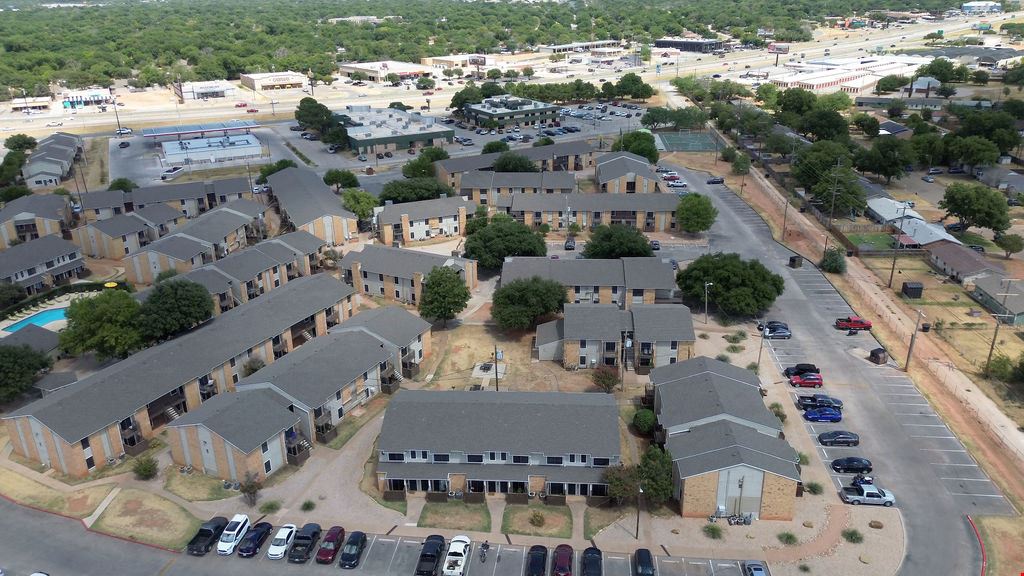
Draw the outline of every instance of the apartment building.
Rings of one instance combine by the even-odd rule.
[[[57,132],[38,141],[36,147],[30,152],[21,171],[23,179],[26,185],[33,190],[58,186],[72,174],[74,163],[81,155],[84,141],[80,136],[62,132]]]
[[[72,241],[81,248],[85,254],[94,258],[121,259],[147,245],[156,234],[148,223],[132,214],[121,214],[108,219],[99,220],[77,228],[71,231]]]
[[[579,141],[563,142],[548,146],[527,148],[514,151],[532,160],[541,172],[550,171],[580,171],[594,166],[595,152],[593,146],[583,139]],[[462,188],[461,178],[465,172],[491,170],[500,153],[492,153],[473,156],[452,158],[436,161],[434,165],[437,179],[457,190]]]
[[[477,287],[477,264],[475,260],[370,244],[363,247],[362,251],[351,251],[338,263],[346,282],[350,283],[358,293],[383,297],[386,300],[415,304],[419,301],[426,277],[436,267],[449,267],[455,269],[471,291]]]
[[[2,417],[8,430],[15,454],[73,477],[82,477],[107,465],[123,453],[138,454],[163,427],[216,395],[234,390],[248,361],[257,358],[269,366],[351,315],[355,296],[352,288],[325,274],[299,278],[252,302],[229,311],[180,336],[141,351]]]
[[[497,206],[499,211],[504,211],[517,221],[535,229],[547,224],[552,230],[567,229],[574,223],[583,229],[591,229],[600,225],[625,225],[646,232],[669,232],[676,229],[675,211],[679,203],[679,197],[673,194],[574,194],[561,195],[519,194],[499,199]]]
[[[365,332],[381,340],[390,351],[396,370],[400,367],[402,378],[415,378],[419,372],[419,365],[431,355],[432,348],[431,335],[432,325],[420,317],[398,306],[386,306],[364,311],[350,318],[332,330],[334,332],[350,331]]]
[[[667,188],[652,167],[649,161],[645,158],[629,152],[619,151],[598,157],[595,162],[595,176],[598,192],[618,194],[651,193],[667,192]]]
[[[467,218],[473,216],[475,207],[474,203],[458,196],[396,204],[392,204],[388,201],[385,206],[374,208],[374,219],[379,239],[383,245],[396,247],[438,238],[458,236],[465,236]]]
[[[468,198],[478,205],[496,205],[516,194],[567,194],[576,192],[578,188],[575,176],[571,173],[563,171],[557,172],[546,171],[542,172],[508,173],[478,170],[462,173],[460,181],[461,187],[458,191],[460,195]]]
[[[568,393],[400,390],[391,400],[378,438],[376,470],[378,488],[382,491],[506,494],[603,496],[608,494],[603,472],[622,461],[614,397],[604,394]]]
[[[72,219],[70,206],[65,196],[47,194],[45,195],[29,195],[20,197],[6,203],[0,211],[0,250],[5,250],[16,242],[24,242],[48,235],[60,235],[68,229]]]
[[[665,259],[654,257],[623,258],[618,260],[563,259],[555,260],[543,257],[509,257],[503,263],[500,280],[503,285],[516,280],[538,277],[558,282],[566,287],[568,303],[614,304],[621,308],[628,309],[637,304],[654,304],[659,301],[671,300],[676,289],[675,273],[670,262]]]
[[[23,287],[28,294],[35,294],[49,289],[59,284],[81,276],[85,271],[85,263],[77,246],[59,236],[49,235],[15,245],[0,253],[0,282],[14,283]]]
[[[325,241],[328,246],[341,245],[355,238],[358,232],[356,216],[343,208],[339,197],[322,180],[314,171],[296,168],[287,168],[268,177],[268,182],[271,188],[271,196],[277,203],[277,209],[282,219],[282,225],[286,225],[292,230],[303,230]]]
[[[92,192],[81,195],[83,214],[87,222],[109,218],[119,214],[127,214],[146,208],[162,205],[172,208],[190,219],[216,207],[225,205],[239,199],[252,200],[251,186],[247,178],[231,178],[211,181],[162,184],[137,188],[129,192],[114,190]]]

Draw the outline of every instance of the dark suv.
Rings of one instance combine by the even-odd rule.
[[[437,576],[439,571],[439,566],[443,555],[446,542],[443,536],[437,535],[430,535],[424,541],[416,568],[415,573],[416,576]]]
[[[548,551],[546,547],[542,545],[533,545],[529,550],[527,555],[526,570],[525,576],[545,576],[547,571],[546,567],[547,561]]]
[[[784,375],[788,377],[797,376],[810,373],[820,373],[820,369],[813,364],[807,363],[799,363],[795,365],[787,368],[783,372]]]
[[[574,237],[570,237],[565,240],[564,247],[565,251],[570,251],[575,250],[576,245]]]
[[[634,556],[633,576],[656,576],[654,561],[653,556],[649,549],[642,548],[636,550]]]
[[[722,184],[724,183],[724,178],[720,177],[712,177],[708,179],[707,179],[706,183],[709,185]]]
[[[582,554],[580,565],[581,576],[602,576],[603,569],[602,566],[602,553],[597,547],[588,547]]]

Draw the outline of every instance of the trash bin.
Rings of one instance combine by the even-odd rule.
[[[790,256],[789,265],[792,268],[801,268],[803,261],[803,257],[799,255]]]
[[[901,292],[905,297],[913,299],[920,299],[923,295],[923,284],[920,282],[912,282],[908,281],[903,283]]]
[[[854,251],[852,250],[847,250],[846,252],[846,256],[849,257],[853,257],[854,255]]]
[[[884,364],[888,362],[888,358],[887,351],[883,348],[876,348],[871,351],[869,358],[871,362],[879,365]]]
[[[931,327],[931,323],[923,323],[921,326],[921,331],[924,332],[930,332]]]

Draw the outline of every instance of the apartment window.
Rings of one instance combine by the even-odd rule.
[[[86,463],[87,469],[91,470],[91,469],[95,468],[95,464],[94,459],[91,455],[90,457],[86,458]]]
[[[568,454],[569,460],[570,463],[575,463],[576,461],[576,455],[574,454]]]
[[[563,465],[563,456],[550,456],[545,458],[548,465]]]
[[[676,358],[674,357],[670,357],[669,360],[669,364],[673,364],[676,363]]]
[[[484,458],[482,454],[468,454],[467,457],[467,462],[472,463],[483,463]]]
[[[609,466],[610,462],[610,458],[598,458],[594,457],[593,460],[593,466],[598,467],[605,467]]]
[[[382,274],[378,274],[378,280],[382,282],[383,282],[384,279],[384,275]]]
[[[272,469],[272,465],[270,460],[264,461],[264,465],[265,473],[270,473]]]
[[[580,339],[579,344],[580,349],[583,349],[587,347],[587,341],[585,340],[581,340]]]
[[[450,458],[450,454],[433,454],[433,462],[438,463],[444,463],[449,462]]]
[[[616,348],[616,343],[614,342],[606,342],[605,345],[605,351],[608,352],[614,352]]]
[[[579,286],[575,286],[574,289],[574,293],[578,295],[581,291],[581,287]]]
[[[341,396],[342,394],[340,390],[336,392],[336,400],[341,400]]]
[[[421,349],[419,350],[418,351],[418,355],[417,353],[418,359],[422,359],[423,357],[423,350]]]
[[[368,275],[366,271],[364,269],[361,274],[363,279],[368,279]]]
[[[417,336],[417,342],[422,342],[422,334],[421,334]]]
[[[235,367],[236,363],[236,362],[235,358],[231,358],[229,361],[229,365],[232,367]]]
[[[387,457],[389,461],[405,461],[405,453],[388,453]]]
[[[87,438],[83,438],[80,442],[82,449],[89,449],[90,447],[89,437],[85,437]]]
[[[529,464],[529,457],[525,455],[514,455],[512,460],[513,464]]]
[[[632,294],[634,298],[643,298],[644,293],[643,289],[632,289]]]
[[[578,457],[580,458],[580,462],[585,464],[588,460],[588,456],[586,454],[582,454]]]
[[[618,287],[617,286],[613,286],[612,285],[611,290],[612,295],[617,295],[618,291]]]
[[[670,344],[670,349],[673,350],[677,350],[677,341],[671,341]]]
[[[236,384],[239,380],[239,378],[238,374],[232,374],[232,382]]]
[[[580,355],[579,358],[579,365],[582,367],[586,367],[587,363],[587,357],[584,355]]]
[[[125,247],[124,250],[124,252],[126,255],[130,253],[130,249],[127,247]]]
[[[265,454],[269,451],[269,446],[267,442],[263,442],[261,446],[261,452]]]
[[[384,287],[382,286],[380,286],[379,289],[379,294],[383,296],[385,293]]]
[[[396,299],[400,298],[400,291],[401,290],[397,289],[395,291],[395,297]]]

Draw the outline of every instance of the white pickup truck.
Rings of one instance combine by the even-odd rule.
[[[452,538],[449,545],[447,554],[444,559],[442,567],[443,576],[463,576],[470,560],[471,546],[471,542],[470,538],[464,535],[459,535]]]
[[[891,491],[884,490],[871,484],[864,484],[857,486],[843,487],[840,493],[841,498],[846,502],[853,505],[866,504],[880,505],[890,507],[895,504],[895,498]]]

